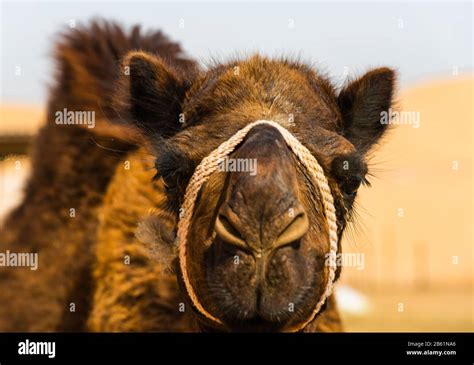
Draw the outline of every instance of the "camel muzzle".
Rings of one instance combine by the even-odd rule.
[[[189,242],[188,237],[197,197],[203,184],[208,180],[211,174],[218,170],[222,163],[236,148],[254,128],[263,125],[273,127],[281,136],[281,143],[285,143],[289,148],[281,149],[289,151],[295,156],[297,161],[310,177],[313,185],[320,192],[325,216],[329,230],[329,250],[328,255],[335,256],[337,252],[338,242],[336,212],[335,210],[333,196],[323,169],[315,158],[306,147],[301,144],[288,130],[273,121],[259,120],[244,127],[223,143],[202,160],[195,170],[186,189],[178,224],[177,235],[178,257],[180,273],[180,279],[191,302],[201,321],[216,329],[225,329],[224,323],[209,312],[202,304],[193,286],[188,273],[188,254]],[[301,330],[315,318],[332,292],[336,275],[336,266],[334,261],[329,260],[328,269],[328,280],[322,295],[308,318],[304,322],[292,327],[284,328],[284,332],[292,332]],[[280,243],[300,237],[307,231],[309,223],[303,210],[297,212],[287,223],[290,227],[294,225],[289,237],[284,237],[284,229],[282,233],[283,237],[279,237],[270,244],[275,244],[280,238]],[[231,232],[225,222],[226,214],[222,212],[216,221],[216,229],[208,240],[212,240],[216,237],[216,233],[225,240],[229,240],[235,244],[240,244],[238,234]],[[256,253],[262,248],[256,247]],[[276,171],[266,171],[271,174]]]

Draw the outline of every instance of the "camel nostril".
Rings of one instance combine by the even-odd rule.
[[[306,213],[301,213],[294,218],[286,227],[280,234],[275,243],[275,247],[279,247],[290,244],[302,238],[307,232],[309,228],[309,222]]]
[[[218,237],[225,242],[241,247],[246,247],[245,241],[242,237],[240,233],[232,224],[227,217],[222,214],[219,214],[216,219],[215,226],[215,230]]]

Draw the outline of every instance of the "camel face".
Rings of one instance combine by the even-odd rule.
[[[216,172],[204,188],[196,209],[196,218],[193,222],[189,241],[189,276],[201,302],[215,317],[221,318],[231,330],[277,330],[304,320],[310,315],[327,283],[327,269],[325,265],[325,254],[329,251],[328,232],[317,192],[310,188],[310,183],[278,131],[271,127],[265,126],[253,130],[238,149],[229,157],[235,161],[255,158],[258,173],[254,176],[248,171]]]
[[[339,242],[351,211],[358,187],[366,181],[367,167],[364,156],[383,134],[387,124],[380,124],[380,113],[390,107],[394,74],[390,69],[377,69],[350,83],[338,95],[327,79],[305,65],[282,60],[274,61],[258,56],[242,61],[216,66],[188,80],[154,56],[137,52],[129,55],[125,61],[130,67],[130,77],[126,82],[118,103],[156,147],[156,168],[166,187],[169,209],[178,216],[188,182],[198,164],[217,147],[246,125],[260,119],[273,120],[288,129],[313,155],[324,169],[335,202]],[[187,268],[189,278],[201,305],[214,317],[219,319],[228,330],[284,330],[304,322],[310,317],[328,282],[327,254],[329,250],[329,232],[319,192],[299,164],[278,130],[268,125],[256,126],[210,177],[200,190],[189,230]]]

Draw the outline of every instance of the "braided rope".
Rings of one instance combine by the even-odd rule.
[[[332,258],[336,258],[338,240],[336,215],[332,193],[323,169],[308,149],[304,146],[286,129],[273,121],[259,120],[248,125],[240,130],[202,160],[196,169],[187,187],[182,206],[180,219],[178,223],[177,234],[179,257],[179,261],[183,282],[188,295],[196,309],[206,318],[222,326],[222,322],[207,311],[201,304],[189,280],[186,262],[186,242],[197,196],[202,186],[208,179],[211,174],[216,171],[221,161],[230,154],[245,137],[250,130],[258,125],[264,124],[269,125],[277,129],[302,165],[309,173],[321,194],[325,214],[329,229],[330,253],[328,282],[320,299],[308,320],[294,328],[289,329],[289,331],[296,331],[303,328],[312,321],[319,312],[326,300],[331,294],[333,289],[336,269],[336,262]]]

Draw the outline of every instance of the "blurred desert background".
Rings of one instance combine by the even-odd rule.
[[[357,217],[345,233],[343,251],[364,254],[364,269],[345,267],[336,291],[347,331],[474,331],[473,168],[473,82],[472,3],[435,2],[388,2],[381,4],[366,2],[316,2],[208,3],[193,1],[185,4],[155,1],[134,6],[129,2],[1,2],[0,182],[0,223],[8,211],[21,201],[22,189],[29,172],[28,146],[44,119],[48,83],[53,69],[50,57],[54,36],[59,31],[98,16],[119,21],[127,25],[138,23],[147,28],[159,28],[180,42],[189,54],[204,63],[214,57],[219,59],[258,51],[270,55],[301,55],[329,72],[338,86],[350,75],[360,75],[369,68],[385,65],[397,69],[399,76],[397,98],[399,111],[414,112],[419,116],[419,128],[409,124],[395,125],[370,161],[372,188],[362,188],[358,198]]]
[[[407,111],[418,111],[420,115],[420,126],[396,125],[374,157],[372,187],[363,189],[358,198],[360,216],[346,235],[344,245],[345,252],[365,252],[365,270],[345,267],[342,283],[357,289],[358,294],[343,288],[353,300],[345,312],[346,329],[356,331],[473,331],[474,308],[473,275],[473,184],[472,177],[473,155],[473,76],[428,81],[400,91],[400,109]]]

